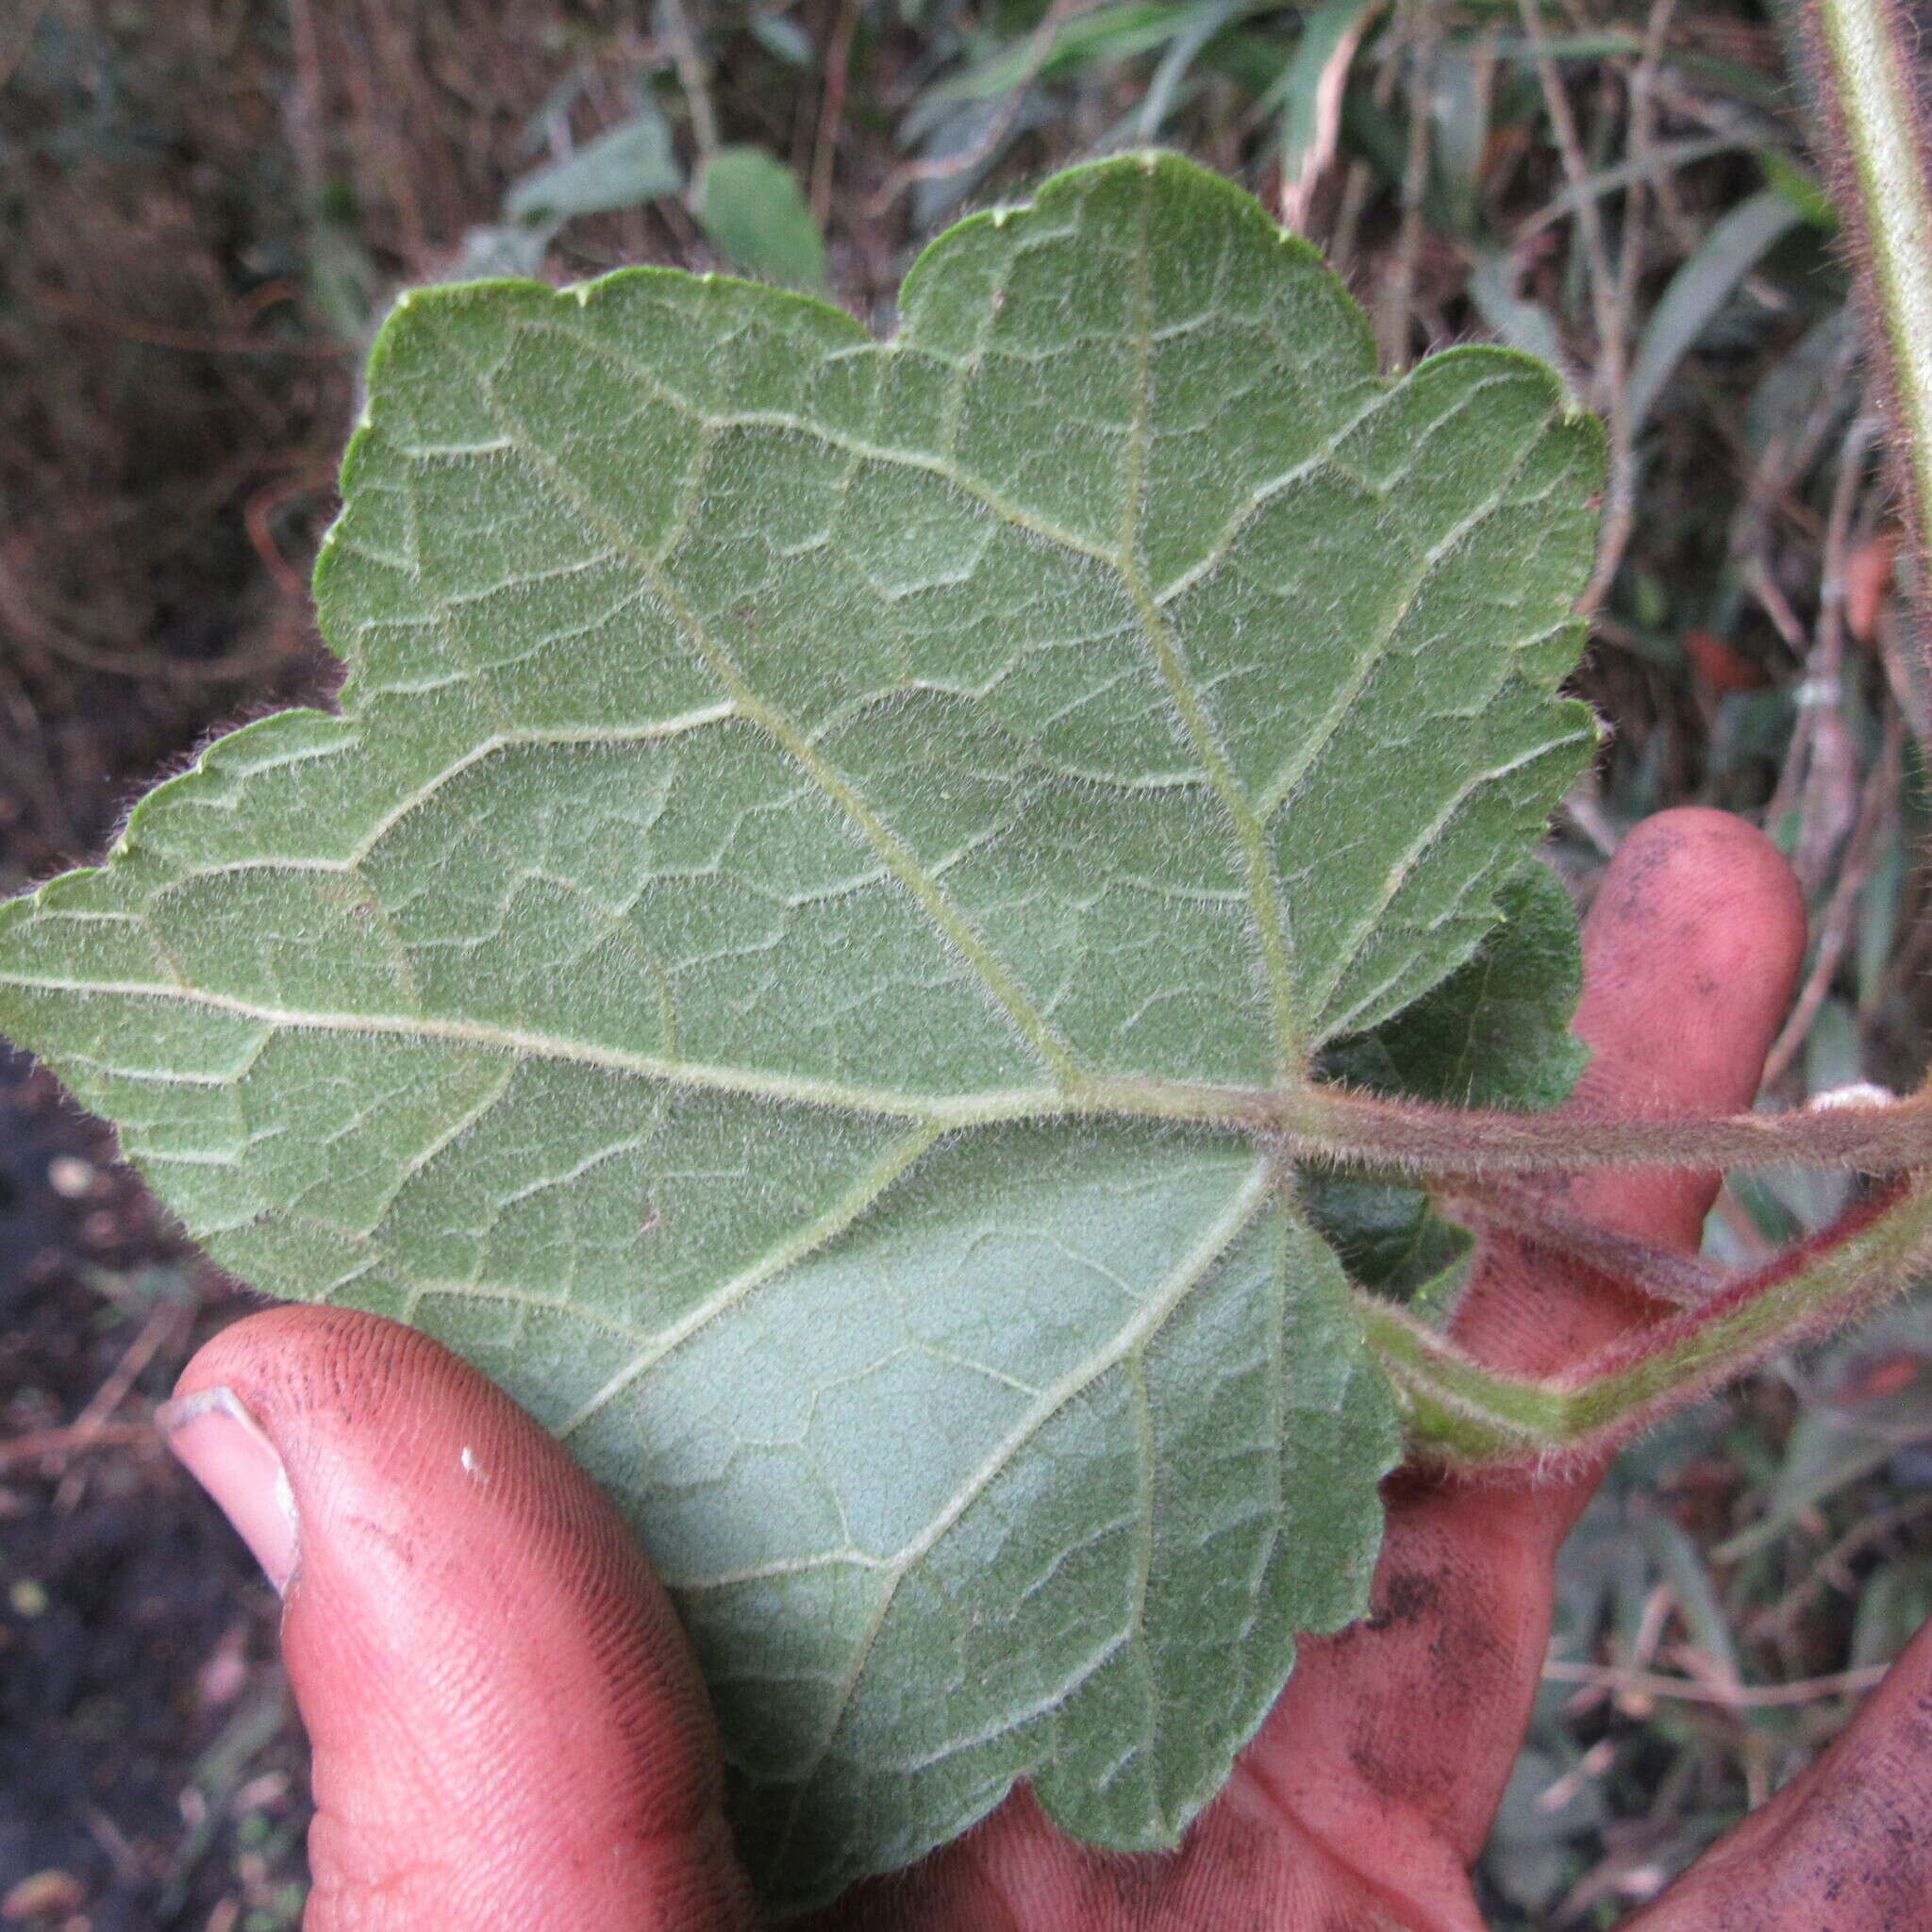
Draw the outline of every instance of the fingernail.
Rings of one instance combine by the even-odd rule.
[[[242,1538],[278,1592],[285,1591],[298,1555],[298,1518],[286,1469],[271,1440],[233,1391],[218,1385],[158,1406],[154,1420],[175,1456],[215,1501]]]

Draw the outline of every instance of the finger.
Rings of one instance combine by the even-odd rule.
[[[1932,1626],[1921,1631],[1856,1718],[1820,1760],[1727,1835],[1655,1905],[1630,1923],[1630,1932],[1915,1932],[1932,1922]]]
[[[1700,807],[1657,814],[1632,830],[1608,868],[1584,926],[1585,983],[1574,1028],[1591,1048],[1591,1060],[1564,1112],[1657,1116],[1746,1109],[1756,1095],[1765,1053],[1784,1019],[1803,960],[1807,918],[1795,877],[1772,843],[1743,820]],[[1602,1278],[1501,1240],[1487,1243],[1454,1329],[1463,1345],[1495,1366],[1533,1374],[1563,1369],[1658,1310],[1638,1297],[1610,1291]],[[1661,1246],[1694,1251],[1721,1177],[1710,1172],[1599,1169],[1552,1182],[1572,1210]]]
[[[598,1932],[748,1926],[748,1895],[719,1808],[722,1771],[701,1681],[668,1601],[608,1502],[561,1449],[492,1385],[426,1337],[374,1316],[329,1308],[288,1307],[250,1318],[219,1335],[188,1365],[163,1420],[176,1452],[228,1512],[285,1594],[284,1657],[314,1753],[308,1932],[522,1932],[548,1924]]]
[[[1526,1724],[1548,1639],[1555,1551],[1601,1474],[1595,1468],[1561,1480],[1395,1482],[1371,1618],[1334,1638],[1309,1641],[1292,1681],[1243,1765],[1304,1827],[1344,1855],[1372,1853],[1386,1889],[1408,1902],[1417,1924],[1477,1924],[1461,1875],[1485,1838]],[[1575,1024],[1594,1056],[1571,1108],[1663,1113],[1748,1107],[1803,959],[1804,909],[1788,867],[1763,836],[1729,815],[1693,808],[1658,815],[1629,835],[1609,869],[1584,929],[1586,989]],[[1460,1341],[1488,1359],[1522,1373],[1555,1371],[1656,1312],[1638,1295],[1608,1292],[1601,1279],[1513,1240],[1486,1241],[1456,1326]],[[1714,1175],[1636,1170],[1592,1174],[1566,1184],[1573,1207],[1653,1241],[1693,1249],[1718,1181]],[[1459,1916],[1430,1918],[1454,1897]]]

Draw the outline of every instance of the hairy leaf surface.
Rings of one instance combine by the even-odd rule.
[[[1550,868],[1535,862],[1505,885],[1497,899],[1506,918],[1471,960],[1377,1031],[1336,1043],[1321,1058],[1324,1076],[1384,1095],[1477,1108],[1540,1110],[1566,1099],[1588,1060],[1588,1050],[1568,1029],[1583,987],[1577,919],[1566,889]],[[1352,1280],[1407,1299],[1441,1279],[1471,1245],[1468,1231],[1441,1214],[1414,1182],[1388,1173],[1310,1163],[1303,1174],[1302,1202],[1320,1231],[1338,1249]]]
[[[1083,168],[941,237],[909,276],[890,342],[816,301],[727,280],[633,270],[570,291],[500,282],[412,294],[383,331],[317,586],[326,636],[351,667],[338,715],[292,711],[237,731],[141,806],[108,862],[0,911],[0,1027],[48,1058],[220,1261],[278,1293],[350,1302],[420,1323],[479,1362],[565,1437],[627,1506],[678,1594],[719,1703],[745,1851],[774,1903],[798,1906],[946,1839],[1024,1774],[1070,1830],[1123,1848],[1168,1843],[1217,1786],[1291,1668],[1294,1635],[1359,1614],[1380,1528],[1374,1484],[1395,1454],[1392,1403],[1285,1167],[1241,1124],[1308,1078],[1324,1045],[1383,1024],[1468,959],[1593,741],[1588,714],[1554,694],[1580,642],[1568,613],[1589,563],[1599,442],[1540,367],[1501,351],[1460,350],[1384,382],[1362,317],[1315,258],[1227,184],[1171,157]]]

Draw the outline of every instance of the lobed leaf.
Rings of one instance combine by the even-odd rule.
[[[1568,613],[1589,565],[1599,441],[1541,367],[1503,351],[1459,350],[1382,381],[1361,316],[1314,257],[1230,186],[1170,156],[1080,168],[940,238],[910,275],[890,342],[809,298],[650,269],[571,290],[490,283],[408,295],[381,335],[317,590],[325,634],[351,667],[338,715],[290,711],[234,733],[139,807],[108,863],[0,909],[0,1027],[47,1057],[221,1262],[281,1293],[350,1302],[423,1324],[480,1363],[569,1441],[629,1509],[677,1593],[720,1707],[744,1851],[774,1907],[797,1907],[956,1834],[1024,1774],[1069,1830],[1123,1848],[1168,1843],[1216,1789],[1291,1668],[1294,1635],[1359,1614],[1380,1531],[1375,1487],[1397,1449],[1391,1391],[1361,1344],[1341,1265],[1312,1229],[1249,1103],[1294,1091],[1324,1045],[1383,1024],[1468,960],[1593,741],[1587,712],[1553,695],[1580,644]]]

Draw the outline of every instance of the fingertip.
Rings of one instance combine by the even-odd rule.
[[[1630,831],[1611,861],[1583,927],[1587,985],[1574,1027],[1593,1049],[1593,1062],[1578,1091],[1577,1105],[1657,1113],[1746,1108],[1756,1093],[1764,1057],[1788,1009],[1804,959],[1807,912],[1795,876],[1774,843],[1743,818],[1711,808],[1687,806],[1654,815]]]

